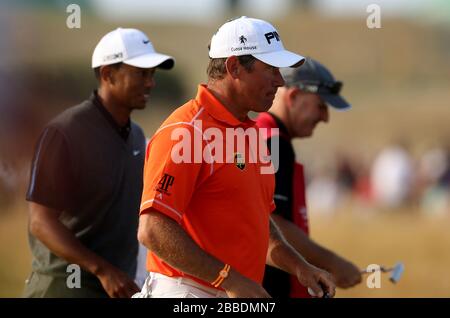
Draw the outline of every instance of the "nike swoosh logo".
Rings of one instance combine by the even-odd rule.
[[[139,150],[133,150],[133,155],[135,156],[139,155],[141,151]]]
[[[151,41],[147,40],[143,40],[144,45],[145,44],[147,44]]]

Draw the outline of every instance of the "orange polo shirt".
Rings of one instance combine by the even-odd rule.
[[[275,183],[273,174],[261,174],[261,168],[271,165],[259,160],[249,141],[239,148],[236,139],[233,146],[232,138],[225,138],[232,128],[251,132],[258,131],[256,123],[247,118],[243,123],[235,118],[213,95],[204,85],[200,85],[195,99],[191,100],[176,110],[164,122],[148,144],[144,169],[144,185],[140,213],[147,213],[152,208],[176,220],[202,249],[254,281],[261,283],[263,278],[269,239],[269,217],[275,206],[273,199]],[[147,258],[147,270],[170,276],[188,276],[167,264],[149,251]],[[189,277],[210,287],[210,283]],[[223,138],[217,138],[217,134],[222,134]],[[216,161],[211,160],[215,155]]]

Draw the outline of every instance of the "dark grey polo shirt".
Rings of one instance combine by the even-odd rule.
[[[44,130],[37,144],[32,164],[30,182],[26,198],[31,201],[62,211],[60,221],[88,248],[134,278],[138,248],[137,232],[139,208],[142,188],[143,168],[145,149],[145,137],[140,127],[131,121],[124,127],[119,127],[110,114],[102,105],[94,92],[90,99],[65,111],[50,123]],[[29,240],[33,258],[32,269],[35,273],[57,277],[67,277],[67,262],[54,254],[30,233]],[[96,277],[83,271],[81,284],[83,289],[83,280],[98,288],[100,283]]]

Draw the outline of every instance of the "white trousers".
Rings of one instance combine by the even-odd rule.
[[[137,266],[136,270],[135,279],[134,280],[137,286],[142,289],[143,286],[145,281],[148,276],[148,273],[146,268],[147,248],[139,242],[139,247],[137,259]]]
[[[188,278],[180,277],[170,277],[158,273],[150,272],[142,288],[141,292],[135,294],[131,298],[229,298],[224,291],[202,285]]]

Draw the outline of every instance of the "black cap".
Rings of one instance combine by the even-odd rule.
[[[339,81],[336,81],[330,71],[322,64],[308,57],[307,57],[303,65],[297,68],[282,68],[280,71],[285,81],[285,86],[295,86],[307,92],[318,94],[326,103],[335,108],[341,110],[347,110],[352,106],[342,97],[339,94],[343,84]]]

